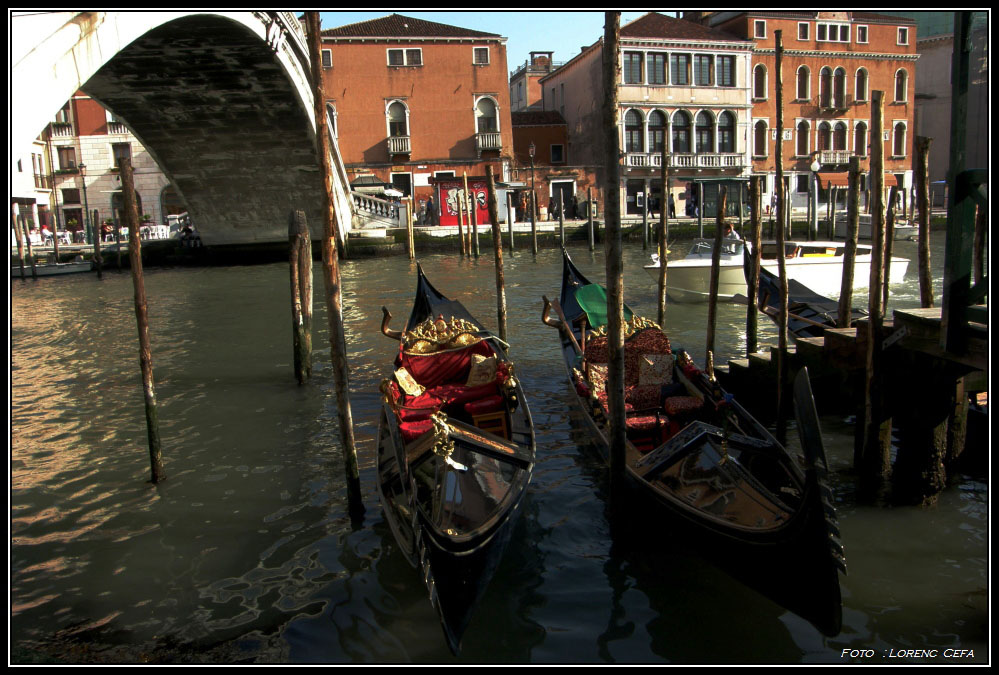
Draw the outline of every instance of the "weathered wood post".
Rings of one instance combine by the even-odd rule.
[[[538,252],[537,227],[536,223],[537,209],[537,202],[534,184],[533,171],[532,169],[532,185],[530,205],[531,217],[532,243],[532,253],[536,256]]]
[[[777,133],[775,156],[776,162],[776,178],[780,191],[777,205],[778,209],[778,218],[782,226],[778,227],[777,246],[777,255],[779,278],[780,298],[778,321],[777,413],[776,438],[783,444],[786,439],[786,415],[785,411],[787,390],[788,304],[788,291],[785,252],[785,230],[789,212],[786,186],[784,181],[782,155],[784,122],[783,116],[782,62],[783,56],[782,31],[778,29],[775,33],[776,43],[776,65],[775,69]]]
[[[657,316],[660,327],[665,327],[666,304],[667,289],[668,245],[667,227],[668,221],[668,213],[669,177],[668,178],[666,143],[663,142],[661,152],[660,176],[663,187],[663,202],[660,215],[660,227],[658,241],[659,268],[658,283],[657,306],[658,312]]]
[[[116,267],[119,272],[122,270],[122,257],[120,229],[119,223],[115,222],[112,222],[113,229],[116,246]],[[58,261],[58,254],[55,255]]]
[[[412,204],[411,198],[406,200],[407,241],[407,250],[408,258],[412,261],[415,257],[415,252],[414,229],[412,213]]]
[[[466,204],[465,194],[459,188],[458,192],[460,193],[457,199],[458,223],[458,228],[460,252],[461,257],[466,256],[466,240],[464,230],[464,216]]]
[[[898,186],[891,186],[886,218],[884,246],[883,291],[882,309],[883,315],[886,313],[890,292],[890,279],[891,261],[893,253],[894,229],[896,214],[896,207]]]
[[[704,214],[703,187],[703,183],[697,183],[698,196],[697,213],[699,232],[699,236],[703,238],[704,234],[703,218]]]
[[[650,194],[649,183],[647,179],[644,184],[644,201],[642,207],[642,236],[643,250],[647,250],[649,242],[649,224],[648,217],[650,202]]]
[[[497,312],[499,336],[502,341],[507,342],[507,318],[502,246],[500,225],[498,218],[498,211],[493,170],[491,165],[486,166],[488,189],[488,206],[492,227],[497,295]]]
[[[626,419],[624,393],[623,304],[623,269],[621,243],[620,172],[618,120],[618,83],[620,79],[619,51],[620,45],[620,12],[606,11],[605,15],[603,61],[603,83],[606,94],[603,112],[603,124],[606,136],[605,149],[605,238],[609,357],[607,389],[608,393],[610,458],[612,493],[621,490],[625,471],[626,433]]]
[[[342,289],[337,251],[336,229],[337,225],[332,196],[332,174],[330,162],[330,142],[328,134],[322,131],[326,129],[324,84],[322,77],[320,46],[320,20],[318,11],[306,11],[311,68],[315,126],[316,126],[323,188],[324,212],[324,230],[322,251],[331,355],[336,390],[341,441],[343,448],[349,507],[353,515],[362,514],[363,510],[349,394],[349,376],[346,358],[346,348],[342,309]]]
[[[872,213],[871,225],[872,245],[869,291],[869,316],[867,322],[867,344],[865,384],[864,445],[861,454],[860,475],[865,492],[872,493],[878,490],[890,473],[890,461],[891,419],[885,419],[883,393],[883,312],[881,288],[883,281],[885,223],[884,219],[883,120],[883,91],[872,91],[871,166],[871,181]]]
[[[158,424],[158,415],[152,366],[148,311],[141,255],[140,226],[131,160],[127,158],[121,158],[119,168],[122,187],[123,213],[129,233],[129,259],[133,284],[140,353],[140,366],[142,377],[147,433],[151,470],[151,482],[155,484],[163,480],[165,476],[162,460],[162,452]]]
[[[289,222],[289,266],[291,291],[294,365],[295,376],[299,384],[303,384],[311,378],[313,281],[312,251],[310,235],[304,211],[298,210],[292,213]]]
[[[101,253],[101,249],[102,229],[101,224],[97,222],[98,216],[91,218],[91,226],[93,237],[93,260],[96,266],[98,280],[103,278],[103,259]],[[98,212],[95,210],[93,215],[97,216]]]
[[[839,186],[831,186],[831,192],[829,214],[827,225],[827,238],[831,240],[835,237],[836,204],[838,197]]]
[[[931,272],[930,267],[930,224],[931,208],[929,188],[929,152],[932,138],[921,136],[916,138],[916,166],[914,171],[917,195],[919,216],[917,253],[918,267],[918,278],[920,293],[920,307],[925,308],[932,308],[934,303]]]
[[[594,217],[592,204],[591,189],[589,186],[587,189],[587,203],[588,225],[589,247],[590,252],[594,251],[595,246]]]
[[[20,271],[20,276],[23,281],[26,277],[24,264],[25,256],[25,238],[23,233],[21,220],[17,212],[18,207],[17,204],[12,204],[11,208],[12,228],[15,233],[15,237],[17,242],[18,254],[18,259]]]
[[[725,208],[727,200],[727,187],[719,185],[718,193],[715,234],[712,249],[710,282],[709,289],[705,363],[707,363],[710,354],[714,354],[715,330],[717,311],[717,299],[719,280],[719,270],[723,231],[725,227]]]
[[[749,274],[747,278],[747,296],[749,300],[747,310],[747,345],[746,350],[747,356],[756,353],[758,346],[758,311],[757,307],[759,290],[760,264],[760,251],[762,231],[760,176],[753,176],[750,181],[749,189],[750,211],[750,240],[751,252]]]
[[[514,248],[514,230],[515,208],[509,198],[509,192],[508,194],[507,202],[508,220],[509,247],[512,255]]]
[[[838,307],[837,327],[846,328],[850,326],[852,310],[852,301],[856,255],[858,243],[858,235],[860,208],[860,168],[859,157],[851,156],[849,162],[847,204],[847,218],[842,273],[841,290]]]
[[[977,210],[975,222],[975,227],[972,262],[973,278],[973,283],[977,285],[986,277],[985,253],[986,238],[988,226],[988,208],[987,203],[984,204],[977,204]]]
[[[559,226],[560,240],[560,247],[565,247],[564,209],[563,191],[560,188],[558,192]]]

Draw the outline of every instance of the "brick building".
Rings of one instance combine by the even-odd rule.
[[[752,41],[719,29],[651,12],[620,28],[621,79],[618,83],[619,129],[622,153],[620,186],[624,215],[640,215],[649,196],[657,207],[665,203],[660,176],[662,145],[667,145],[669,175],[678,215],[684,214],[691,181],[747,176],[750,166],[747,136],[752,108],[749,96]],[[605,95],[603,81],[603,42],[601,38],[541,81],[544,109],[558,111],[567,120],[569,140],[567,160],[576,165],[599,167],[603,164],[605,141],[602,112]]]
[[[543,110],[543,103],[540,83],[540,79],[564,64],[553,62],[552,57],[553,52],[537,51],[531,51],[527,61],[510,74],[510,99],[513,113],[528,110]]]
[[[89,208],[92,221],[96,212],[97,226],[106,219],[121,222],[121,182],[116,166],[119,157],[129,157],[132,163],[140,217],[148,215],[152,224],[166,224],[167,216],[187,211],[183,201],[153,158],[123,124],[97,102],[79,91],[57,114],[41,136],[46,146],[47,161],[51,169],[54,192],[49,204],[50,211],[56,214],[60,230],[70,230],[78,241],[86,238],[84,210]]]
[[[487,165],[492,165],[498,181],[508,177],[513,153],[505,37],[394,14],[386,17],[323,30],[321,44],[329,120],[351,182],[370,175],[412,197],[416,208],[433,193],[432,180],[452,177],[485,176]]]
[[[776,104],[776,30],[782,30],[783,59],[784,137],[781,143],[783,170],[789,180],[792,208],[807,209],[812,161],[819,159],[820,200],[826,200],[829,185],[845,185],[849,157],[860,156],[862,169],[869,171],[872,91],[884,91],[883,138],[886,185],[912,189],[912,157],[915,103],[916,25],[911,19],[863,12],[833,11],[727,11],[686,13],[685,18],[753,41],[751,86],[752,114],[750,137],[753,174],[766,176],[765,204],[771,203],[775,182]]]

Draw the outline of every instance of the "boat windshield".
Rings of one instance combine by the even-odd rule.
[[[697,238],[694,242],[688,254],[688,257],[710,257],[712,252],[714,243],[713,239],[703,238]],[[737,255],[742,254],[744,246],[743,240],[729,239],[723,239],[722,244],[721,253],[728,255]]]

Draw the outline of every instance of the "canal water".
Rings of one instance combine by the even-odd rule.
[[[375,487],[375,440],[379,381],[389,375],[396,345],[379,334],[382,304],[391,309],[400,328],[409,314],[417,269],[405,256],[344,262],[342,270],[352,401],[365,512],[362,522],[352,524],[347,514],[320,268],[316,272],[314,380],[299,388],[293,374],[287,264],[145,271],[166,482],[151,486],[131,282],[126,272],[11,282],[10,569],[11,661],[17,663],[655,663],[899,663],[902,649],[937,649],[935,662],[985,662],[988,658],[988,490],[983,478],[956,475],[936,506],[928,509],[862,505],[855,498],[850,421],[828,416],[822,419],[849,573],[842,578],[844,626],[841,635],[826,639],[810,625],[718,571],[641,513],[633,515],[647,538],[617,536],[607,516],[607,473],[571,411],[554,332],[541,324],[541,295],[557,296],[562,266],[557,251],[518,250],[504,259],[512,352],[538,428],[538,462],[511,545],[465,635],[461,657],[451,657],[417,572],[406,563],[383,519]],[[494,270],[490,251],[477,260],[439,254],[419,257],[433,284],[462,301],[485,325],[495,328]],[[707,306],[671,304],[667,315],[673,343],[701,359]],[[638,313],[655,316],[655,286],[641,267],[648,257],[639,244],[626,245],[626,299]],[[743,354],[745,307],[719,307],[717,363]],[[603,280],[603,254],[571,248],[575,262],[593,280]],[[914,261],[891,306],[919,304]],[[934,236],[937,299],[941,283],[942,238]],[[915,242],[896,242],[895,254],[915,260]],[[769,323],[760,320],[764,340],[775,335]]]

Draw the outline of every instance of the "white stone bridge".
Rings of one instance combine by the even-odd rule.
[[[209,245],[242,244],[287,241],[289,214],[294,209],[305,210],[314,239],[322,234],[322,197],[306,38],[295,15],[288,12],[124,12],[15,12],[11,19],[11,123],[12,163],[22,154],[78,89],[84,91],[122,120],[156,160],[186,201],[204,242]],[[334,202],[343,237],[351,224],[352,208],[346,172],[333,142]]]

